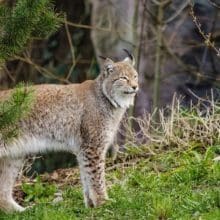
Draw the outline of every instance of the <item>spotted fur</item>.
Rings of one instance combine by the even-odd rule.
[[[138,78],[137,73],[133,67],[129,57],[124,60],[116,63],[107,58],[104,63],[102,73],[94,80],[86,81],[80,84],[62,85],[41,85],[33,86],[35,98],[31,112],[27,117],[19,122],[20,131],[19,136],[15,138],[7,144],[0,138],[0,208],[6,211],[23,211],[24,209],[13,200],[12,194],[12,190],[15,179],[19,170],[22,165],[22,160],[25,156],[48,151],[67,151],[76,155],[78,160],[83,188],[85,204],[90,207],[94,207],[100,205],[108,198],[105,183],[105,157],[107,149],[112,142],[117,130],[122,117],[129,105],[133,104],[134,97],[138,89]],[[10,96],[11,90],[0,92],[0,99],[2,100]]]

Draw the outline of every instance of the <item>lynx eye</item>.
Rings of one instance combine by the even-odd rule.
[[[121,80],[125,80],[128,81],[128,77],[124,76],[120,77]]]
[[[136,75],[135,74],[134,79],[137,79],[139,77]]]

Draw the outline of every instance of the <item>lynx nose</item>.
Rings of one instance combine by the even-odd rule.
[[[133,88],[132,89],[136,91],[138,90],[138,86],[136,85],[131,87]]]

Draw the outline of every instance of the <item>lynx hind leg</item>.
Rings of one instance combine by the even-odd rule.
[[[113,145],[111,145],[108,150],[108,155],[114,162],[116,160],[119,150],[119,145],[115,144]]]
[[[0,158],[0,209],[1,209],[6,212],[20,211],[24,211],[26,209],[17,204],[16,202],[13,198],[12,194],[13,192],[13,186],[14,184],[19,171],[21,170],[23,160],[21,159],[4,158]]]
[[[105,164],[104,159],[98,156],[94,156],[84,152],[84,153],[79,155],[78,157],[78,161],[79,165],[82,184],[83,185],[84,199],[86,207],[95,207],[100,205],[104,203],[108,198],[106,190],[105,179]]]

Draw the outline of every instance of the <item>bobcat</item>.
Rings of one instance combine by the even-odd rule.
[[[138,75],[133,66],[135,61],[131,55],[119,62],[114,62],[110,59],[106,58],[103,64],[103,68],[99,76],[94,80],[89,80],[80,84],[62,85],[49,85],[49,84],[33,86],[35,99],[31,111],[28,116],[19,122],[20,131],[19,136],[15,138],[7,144],[0,138],[0,208],[6,212],[17,211],[22,211],[25,209],[15,202],[12,195],[13,186],[18,172],[21,168],[23,159],[26,155],[30,155],[47,151],[67,151],[76,155],[79,164],[81,180],[83,187],[84,200],[87,207],[95,207],[102,204],[108,198],[105,183],[105,155],[107,150],[113,139],[123,115],[128,107],[133,104],[134,98],[138,90]],[[0,92],[0,100],[4,99],[10,95],[11,90],[7,90]]]

